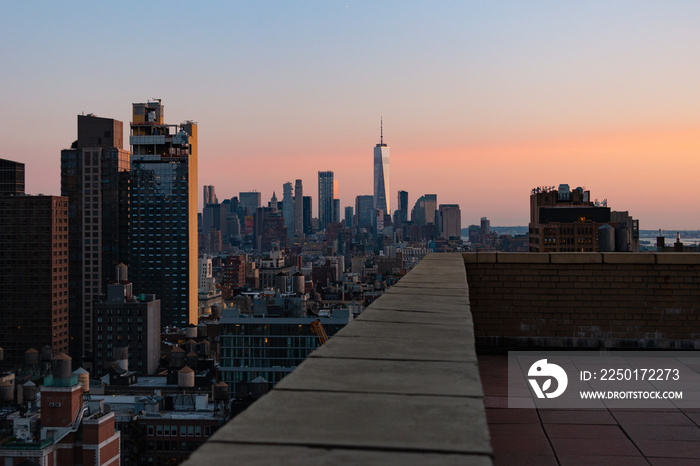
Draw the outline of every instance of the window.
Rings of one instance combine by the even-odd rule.
[[[148,425],[147,430],[147,434],[148,436],[152,436],[154,431],[153,426],[154,425]]]

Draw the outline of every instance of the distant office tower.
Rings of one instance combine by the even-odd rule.
[[[11,195],[23,195],[25,191],[25,164],[4,159],[0,159],[0,195],[10,194]]]
[[[426,225],[425,196],[420,196],[416,201],[412,210],[411,215],[411,221],[416,225]]]
[[[369,232],[371,232],[373,228],[374,216],[373,199],[373,195],[361,195],[356,197],[355,209],[356,221],[356,231],[358,232],[365,228]]]
[[[285,226],[286,226],[290,236],[293,236],[294,226],[294,207],[293,186],[291,182],[286,182],[283,186],[282,210]]]
[[[295,238],[304,238],[304,217],[303,213],[304,205],[303,187],[301,178],[295,181],[295,187],[293,215],[293,229]]]
[[[239,192],[239,201],[240,205],[244,207],[247,211],[247,215],[254,215],[258,207],[261,207],[261,193],[253,191],[254,192]]]
[[[332,219],[332,223],[340,223],[340,204],[339,193],[338,180],[334,179],[333,184],[333,204]]]
[[[354,215],[352,206],[346,206],[345,209],[345,227],[348,228],[352,229],[353,227],[353,217]]]
[[[380,127],[380,143],[374,147],[374,189],[373,206],[375,210],[381,209],[386,214],[391,214],[390,199],[390,176],[389,153],[389,147],[383,143],[383,123]]]
[[[490,237],[491,233],[490,228],[490,222],[487,217],[482,217],[480,221],[480,234],[478,242],[482,244],[486,244],[490,242]]]
[[[113,272],[114,283],[108,284],[106,288],[107,292],[94,307],[96,333],[100,336],[95,342],[94,367],[95,374],[99,376],[108,372],[105,363],[113,359],[115,349],[127,356],[128,370],[137,372],[143,375],[155,374],[160,356],[160,301],[151,294],[133,295],[132,285],[128,280],[127,267],[121,264]]]
[[[318,179],[319,219],[319,229],[323,230],[331,223],[333,223],[333,210],[334,188],[334,173],[331,171],[318,171]]]
[[[203,205],[212,204],[218,204],[218,200],[215,193],[215,186],[211,185],[204,185],[203,188]]]
[[[312,234],[312,196],[303,196],[303,230],[304,234]]]
[[[283,219],[278,212],[274,212],[271,207],[261,207],[257,209],[255,217],[255,227],[256,249],[262,252],[267,252],[276,248],[282,250],[288,246],[288,233]]]
[[[457,240],[461,239],[461,214],[459,205],[455,204],[443,204],[439,206],[439,228],[440,234],[439,236],[447,240]]]
[[[425,220],[426,224],[430,223],[437,226],[437,210],[438,206],[437,201],[437,194],[425,194],[424,196],[425,204],[424,202],[425,210]]]
[[[568,184],[561,184],[557,190],[552,187],[539,187],[532,190],[530,200],[529,246],[530,252],[556,252],[639,251],[639,223],[626,212],[611,212],[606,201],[599,203],[590,202],[590,192],[579,187],[572,191]],[[604,232],[604,242],[600,245],[598,236]]]
[[[490,235],[490,222],[487,217],[482,217],[480,221],[481,233],[483,237]]]
[[[105,293],[107,280],[111,278],[117,265],[129,260],[129,152],[123,149],[123,122],[114,119],[97,117],[91,114],[77,116],[78,137],[71,149],[61,150],[61,191],[69,200],[70,261],[69,294],[71,349],[70,353],[75,360],[91,364],[94,339],[94,327],[93,306],[98,297]]]
[[[332,223],[340,223],[340,213],[341,209],[340,204],[340,200],[338,199],[333,199],[333,214]]]
[[[185,327],[189,323],[197,323],[198,296],[197,289],[197,260],[198,256],[196,219],[197,213],[197,124],[190,121],[175,126],[163,123],[163,107],[160,101],[133,104],[133,118],[131,126],[132,164],[131,190],[132,234],[132,254],[129,266],[136,293],[152,293],[161,301],[161,325]]]
[[[0,298],[0,341],[4,351],[4,361],[0,361],[0,367],[10,367],[23,364],[25,351],[32,347],[39,350],[48,344],[53,350],[54,354],[68,351],[69,341],[68,280],[69,276],[68,219],[68,201],[67,197],[22,195],[24,182],[23,176],[19,175],[14,185],[10,182],[3,183],[0,199]],[[24,164],[17,163],[15,173],[23,172]],[[4,167],[12,171],[11,161],[3,160]]]
[[[400,228],[402,225],[408,221],[408,191],[399,190],[398,193],[398,199],[397,209],[395,213],[394,223],[396,228]]]
[[[227,213],[225,204],[213,203],[215,204],[206,204],[204,207],[202,217],[202,232],[209,235],[211,230],[216,230],[221,232],[222,238],[226,237],[227,238],[229,234],[226,219]]]

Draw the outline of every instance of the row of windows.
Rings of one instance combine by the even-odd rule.
[[[191,437],[201,437],[203,432],[205,437],[209,437],[211,434],[211,426],[187,425],[179,425],[179,436],[184,437],[188,436]],[[178,436],[178,425],[167,425],[159,424],[157,425],[148,425],[147,430],[147,435],[150,436],[156,435],[157,436]]]

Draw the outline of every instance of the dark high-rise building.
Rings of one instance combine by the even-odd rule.
[[[324,230],[328,224],[333,223],[334,216],[333,213],[333,201],[335,197],[334,180],[334,173],[331,171],[318,171],[318,196],[319,202],[319,229]]]
[[[430,224],[437,225],[437,211],[438,207],[436,194],[424,194],[425,204],[425,218],[426,224]]]
[[[458,204],[443,204],[439,206],[439,221],[438,225],[439,231],[439,237],[449,240],[461,240],[461,212]]]
[[[189,120],[176,126],[163,123],[163,107],[160,101],[133,104],[133,117],[131,128],[132,162],[131,181],[132,254],[129,266],[135,293],[140,294],[154,294],[161,302],[161,324],[183,327],[190,323],[197,323],[198,302],[197,265],[198,254],[197,239],[197,124]]]
[[[22,195],[25,191],[25,164],[4,159],[0,159],[0,195]]]
[[[417,199],[411,212],[411,222],[416,225],[422,226],[426,224],[425,201],[425,196],[422,196]]]
[[[395,212],[394,224],[395,228],[399,228],[408,221],[408,191],[399,190],[398,193],[398,199],[397,209]]]
[[[345,209],[345,214],[344,218],[345,222],[345,227],[351,229],[353,228],[353,219],[354,215],[352,206],[346,206]]]
[[[226,204],[213,203],[215,204],[206,204],[203,209],[202,218],[202,231],[207,234],[213,229],[221,231],[222,237],[228,237],[228,231],[226,219],[227,212],[226,211]]]
[[[283,186],[282,211],[285,225],[292,240],[294,233],[294,205],[293,188],[291,182],[286,182]]]
[[[109,118],[102,118],[89,114],[77,116],[78,137],[70,149],[61,150],[61,192],[69,201],[70,259],[69,295],[71,348],[70,352],[75,360],[90,364],[94,338],[93,302],[104,293],[107,280],[111,277],[117,264],[129,261],[129,152],[123,149],[123,122]]]
[[[293,225],[294,231],[293,236],[296,238],[304,238],[303,217],[303,187],[301,178],[295,181],[294,207],[293,208]]]
[[[261,207],[261,193],[253,191],[254,192],[239,192],[239,205],[246,209],[246,215],[254,215],[258,207]]]
[[[417,225],[425,225],[429,224],[436,225],[437,209],[437,194],[425,194],[416,201],[411,214],[411,221]]]
[[[312,196],[303,196],[303,230],[304,234],[311,234],[312,232]]]
[[[68,254],[68,198],[52,196],[0,195],[0,284],[0,341],[4,350],[4,361],[0,361],[0,365],[7,367],[23,364],[25,351],[32,347],[38,350],[47,345],[53,349],[54,354],[68,351],[69,341],[68,284],[69,269]],[[18,181],[14,188],[7,186],[6,190],[17,194],[23,191]]]
[[[370,232],[372,231],[374,219],[373,196],[371,195],[361,195],[356,197],[355,209],[356,223],[356,229],[358,232],[363,228]]]
[[[255,228],[256,248],[263,252],[267,252],[276,248],[281,250],[287,247],[288,235],[287,230],[284,224],[284,220],[280,213],[274,211],[269,207],[261,207],[257,209],[255,217]]]

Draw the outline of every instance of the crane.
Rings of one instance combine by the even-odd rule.
[[[321,345],[328,341],[328,337],[326,332],[321,324],[320,319],[317,319],[310,324],[312,332],[314,332],[318,337],[320,344]]]

